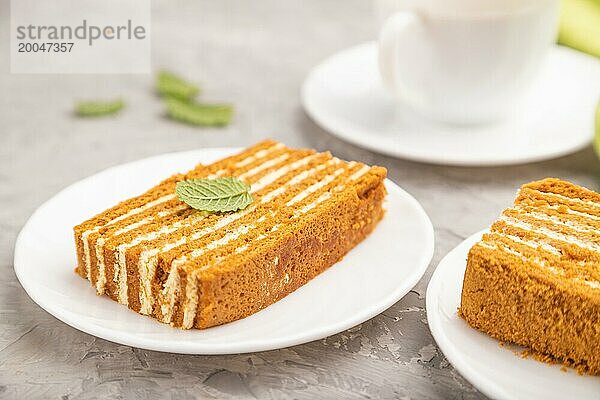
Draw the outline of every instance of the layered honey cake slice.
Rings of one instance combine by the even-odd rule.
[[[484,237],[470,249],[464,280],[459,314],[473,327],[503,341],[519,344],[592,374],[600,374],[600,194],[565,181],[549,178],[521,186],[513,207],[506,209]]]
[[[339,260],[372,231],[383,216],[382,203],[386,193],[384,185],[386,170],[381,167],[371,167],[358,162],[347,162],[314,150],[292,149],[273,141],[264,141],[238,154],[169,178],[140,196],[127,200],[75,227],[75,237],[78,260],[77,273],[91,282],[98,294],[104,294],[135,311],[176,327],[188,328],[207,328],[251,315],[289,294]]]

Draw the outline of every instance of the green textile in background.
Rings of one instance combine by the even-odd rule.
[[[581,51],[595,56],[600,58],[600,0],[561,0],[561,8],[559,34],[558,43]]]
[[[560,25],[558,43],[581,51],[600,58],[600,0],[561,0],[561,6]],[[595,134],[594,147],[596,152],[600,157],[600,101],[599,102],[595,117]],[[598,95],[600,100],[600,92]]]

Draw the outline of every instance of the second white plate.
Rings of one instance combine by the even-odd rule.
[[[462,127],[439,124],[420,118],[398,105],[395,99],[382,86],[377,65],[377,49],[375,43],[368,43],[345,50],[330,57],[314,68],[305,80],[302,90],[302,102],[305,110],[313,120],[334,135],[364,148],[397,157],[439,164],[474,166],[515,164],[542,160],[569,154],[589,145],[594,135],[594,116],[600,93],[600,60],[561,46],[555,46],[550,53],[528,99],[518,113],[507,120],[497,124]]]
[[[158,351],[197,354],[231,354],[275,349],[312,341],[343,331],[380,313],[402,298],[421,278],[431,260],[434,244],[433,228],[427,215],[417,201],[391,181],[385,181],[389,193],[385,203],[386,215],[374,232],[339,262],[301,288],[275,304],[243,320],[204,330],[179,330],[140,315],[105,297],[97,296],[90,284],[73,273],[76,260],[72,231],[73,226],[123,199],[140,193],[171,174],[188,170],[198,163],[209,163],[233,153],[239,149],[205,149],[163,155],[111,168],[70,186],[40,206],[23,228],[16,242],[14,266],[17,277],[31,298],[44,309],[62,321],[82,331],[118,343]]]
[[[471,236],[446,255],[439,264],[432,277],[428,286],[426,300],[428,323],[435,340],[446,357],[461,374],[483,393],[494,399],[538,399],[542,400],[589,399],[600,399],[600,377],[578,375],[573,369],[561,371],[561,365],[550,365],[530,358],[525,360],[518,354],[523,349],[516,346],[501,346],[498,341],[471,327],[456,314],[459,306],[468,250],[479,240],[485,230]]]

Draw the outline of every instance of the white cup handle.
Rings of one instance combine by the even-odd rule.
[[[398,65],[400,46],[400,39],[407,35],[410,30],[421,21],[416,13],[409,11],[401,11],[392,15],[385,21],[379,34],[379,50],[378,55],[380,72],[385,85],[391,89],[395,90],[398,86]]]

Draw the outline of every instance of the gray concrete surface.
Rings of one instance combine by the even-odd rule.
[[[358,0],[267,0],[245,1],[224,0],[216,1],[154,2],[153,35],[153,65],[178,71],[202,81],[206,98],[234,102],[237,112],[234,124],[224,129],[195,129],[165,120],[159,99],[153,94],[151,76],[8,75],[8,0],[0,3],[0,192],[0,398],[15,399],[228,398],[293,399],[333,398],[478,399],[483,397],[454,370],[437,347],[428,330],[424,300],[427,283],[439,259],[465,237],[489,224],[512,199],[520,183],[547,176],[559,176],[598,190],[600,166],[591,148],[561,159],[522,166],[495,168],[455,168],[414,163],[374,154],[338,140],[315,125],[303,112],[299,103],[299,87],[310,68],[331,53],[375,36],[370,2]],[[213,146],[246,145],[269,136],[292,145],[328,149],[340,157],[383,165],[389,169],[389,177],[414,195],[423,205],[435,225],[436,247],[434,259],[423,279],[406,297],[380,315],[348,331],[315,342],[275,351],[232,356],[195,356],[159,353],[122,346],[84,334],[56,320],[30,300],[16,279],[12,265],[14,241],[19,230],[36,207],[66,185],[107,167],[159,153]],[[92,121],[71,117],[73,99],[115,95],[126,97],[129,106],[120,116]]]

